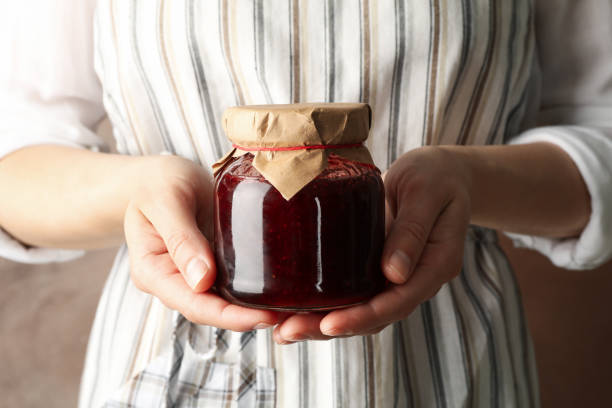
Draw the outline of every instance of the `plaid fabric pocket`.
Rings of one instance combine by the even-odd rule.
[[[196,408],[201,407],[274,408],[276,400],[276,373],[274,368],[256,366],[255,344],[256,340],[253,331],[240,334],[239,349],[233,352],[229,346],[229,332],[215,329],[216,341],[212,348],[203,353],[198,341],[196,326],[178,315],[175,325],[172,347],[153,360],[119,389],[114,396],[105,403],[103,407],[161,407],[166,408],[175,407]],[[233,354],[227,363],[227,353]]]

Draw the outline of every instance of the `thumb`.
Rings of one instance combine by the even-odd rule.
[[[214,284],[216,273],[214,255],[209,243],[198,227],[195,212],[195,206],[186,200],[179,199],[174,196],[154,202],[152,206],[141,209],[143,213],[157,231],[164,242],[169,255],[187,283],[194,292],[203,292],[207,290]]]
[[[396,216],[391,222],[383,251],[382,268],[387,279],[396,284],[403,284],[410,278],[419,260],[437,216],[439,207],[435,201],[412,197],[396,204],[397,211]]]

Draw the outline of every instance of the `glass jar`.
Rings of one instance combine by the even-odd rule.
[[[253,154],[246,154],[227,161],[215,177],[214,214],[214,239],[217,267],[216,287],[222,296],[234,303],[252,307],[292,311],[309,310],[329,310],[363,302],[381,291],[386,283],[380,265],[384,239],[384,188],[379,170],[372,165],[356,162],[333,154],[329,156],[326,169],[288,200],[253,166]]]

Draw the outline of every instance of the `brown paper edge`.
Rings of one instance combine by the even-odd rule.
[[[284,160],[303,157],[304,152],[318,153],[324,155],[321,166],[315,169],[305,166],[306,172],[302,172],[299,177],[294,177],[290,179],[278,174],[276,169],[268,170],[264,164],[275,163],[264,156],[269,152],[249,152],[234,148],[229,151],[220,159],[212,165],[213,175],[216,177],[233,158],[237,158],[249,153],[253,154],[253,167],[259,171],[261,175],[275,187],[287,201],[289,200],[303,188],[319,175],[327,168],[329,156],[332,154],[342,157],[354,162],[375,166],[370,152],[364,144],[364,146],[355,148],[333,149],[317,149],[293,151],[278,151],[274,152],[274,156],[285,156]]]
[[[298,104],[295,111],[274,112],[274,105],[269,106],[270,111],[248,111],[257,107],[245,107],[246,111],[240,107],[230,108],[224,113],[223,124],[225,132],[232,141],[247,148],[252,147],[279,147],[318,144],[334,145],[352,142],[343,139],[351,115],[360,115],[355,111],[346,111],[342,122],[337,122],[338,116],[335,117],[337,126],[324,126],[335,122],[325,122],[325,108],[318,108],[316,104],[306,104],[302,107]],[[254,154],[253,167],[280,192],[283,197],[288,200],[327,168],[329,155],[334,154],[352,161],[374,165],[371,155],[365,144],[354,148],[307,149],[288,151],[256,151],[250,152],[234,148],[212,165],[215,178],[231,159],[249,153]],[[359,129],[365,130],[365,138],[358,138],[364,143],[371,128],[372,116],[371,106],[360,103],[368,109],[367,124],[358,120],[353,120],[350,134],[360,134]],[[285,129],[299,125],[299,139],[285,138]],[[234,115],[233,128],[229,127],[229,115]],[[230,137],[239,135],[236,139]]]

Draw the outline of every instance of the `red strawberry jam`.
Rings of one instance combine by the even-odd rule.
[[[247,154],[229,162],[216,177],[214,209],[214,237],[217,267],[217,288],[223,297],[234,303],[253,307],[286,310],[328,310],[362,302],[381,291],[386,283],[379,265],[384,241],[384,188],[379,172],[371,167],[331,155],[327,169],[287,201],[251,164],[254,156]]]

